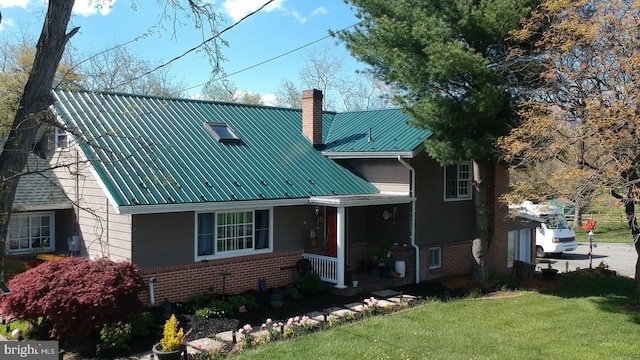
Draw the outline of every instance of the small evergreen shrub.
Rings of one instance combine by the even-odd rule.
[[[186,308],[193,310],[201,308],[208,306],[214,300],[218,299],[218,297],[212,289],[211,289],[201,294],[193,295],[189,297],[186,303]]]
[[[312,294],[318,292],[321,288],[321,280],[318,274],[311,272],[301,276],[298,281],[297,286],[299,290],[303,295]]]
[[[287,286],[285,290],[285,296],[291,299],[302,299],[303,297],[297,287],[296,287],[292,284],[291,284]]]
[[[132,326],[128,323],[124,323],[120,321],[114,324],[107,324],[101,329],[100,334],[100,338],[103,348],[107,350],[109,349],[116,350],[125,350],[129,349],[129,344],[132,338]]]
[[[248,294],[244,296],[245,300],[245,306],[249,309],[256,309],[258,308],[258,304],[256,299],[254,295],[252,294]]]
[[[177,350],[184,346],[185,342],[185,338],[189,335],[190,331],[185,334],[183,328],[179,328],[179,323],[175,315],[173,313],[170,318],[165,322],[163,332],[163,337],[160,341],[160,349],[165,352],[169,352]]]
[[[239,308],[246,305],[246,300],[244,296],[240,295],[233,295],[235,296],[230,296],[227,300],[231,307],[234,311],[238,311]]]
[[[69,257],[63,260],[46,262],[33,269],[28,270],[13,277],[8,284],[12,291],[11,295],[3,297],[0,312],[10,320],[17,319],[28,321],[32,326],[47,329],[50,339],[59,339],[63,336],[76,340],[85,340],[98,335],[105,324],[114,324],[120,321],[126,322],[128,315],[133,312],[140,312],[143,307],[138,297],[143,281],[134,265],[128,262],[114,262],[107,259],[91,260],[74,257]]]
[[[131,325],[131,334],[132,338],[139,338],[143,337],[148,336],[153,328],[154,324],[154,315],[147,311],[142,312],[138,312],[129,314],[127,318],[128,323]]]

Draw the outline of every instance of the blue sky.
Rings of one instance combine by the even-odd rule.
[[[357,20],[352,10],[341,0],[276,0],[268,7],[245,20],[221,36],[230,44],[221,51],[228,60],[222,64],[227,74],[231,74],[327,36],[329,30],[339,30],[355,24]],[[95,7],[96,0],[77,0],[70,26],[80,26],[80,32],[72,38],[71,44],[84,54],[92,54],[142,35],[158,22],[158,7],[156,1],[135,1],[136,9],[131,8],[132,0],[108,1],[100,10]],[[298,77],[304,58],[312,51],[320,51],[327,47],[332,48],[332,56],[345,58],[345,71],[349,73],[364,67],[351,58],[342,45],[335,45],[336,39],[328,38],[308,47],[267,63],[234,75],[229,78],[241,90],[256,92],[265,95],[276,92],[281,80],[286,78],[298,84]],[[176,38],[172,36],[173,23],[163,22],[165,29],[157,31],[128,47],[138,55],[155,63],[172,59],[202,42],[202,35],[188,19],[183,19],[184,25],[177,25]],[[39,35],[46,10],[45,0],[0,0],[0,9],[2,13],[0,32],[17,33],[25,31],[35,37]],[[204,54],[195,52],[171,64],[171,74],[178,80],[182,80],[187,87],[196,86],[186,93],[191,96],[199,91],[198,85],[207,82],[211,68]],[[214,2],[216,10],[227,20],[221,27],[230,26],[250,12],[260,7],[267,0],[219,0]]]

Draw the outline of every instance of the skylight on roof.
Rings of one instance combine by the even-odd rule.
[[[240,139],[227,124],[223,123],[206,122],[205,126],[219,142],[236,142],[240,141]]]

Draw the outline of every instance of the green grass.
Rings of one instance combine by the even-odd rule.
[[[640,313],[629,311],[627,305],[634,303],[635,280],[627,278],[572,273],[561,276],[565,286],[549,292],[518,291],[501,298],[470,298],[448,301],[429,301],[418,306],[389,315],[367,318],[352,324],[344,325],[291,340],[277,342],[252,348],[230,358],[237,359],[429,359],[636,359],[640,351],[637,335],[640,330]]]
[[[600,198],[591,205],[588,213],[582,215],[584,225],[589,218],[597,221],[594,233],[596,242],[605,243],[633,243],[623,206],[612,200],[611,196],[607,195]],[[576,235],[577,242],[588,242],[588,231],[579,228],[575,229]]]
[[[594,231],[595,239],[596,243],[633,243],[628,224],[624,223],[623,224],[611,222],[607,223],[598,222]],[[575,229],[576,237],[576,241],[581,242],[588,242],[588,231],[579,228]],[[594,216],[594,220],[598,218]]]
[[[29,322],[16,320],[9,323],[9,327],[8,332],[6,325],[1,325],[0,328],[0,334],[1,334],[10,339],[11,339],[11,334],[13,330],[17,329],[21,329],[24,336],[28,337]]]

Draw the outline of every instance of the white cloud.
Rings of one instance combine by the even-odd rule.
[[[223,10],[229,15],[234,22],[236,22],[243,18],[243,17],[256,10],[265,3],[265,0],[225,0],[222,5]],[[264,8],[262,11],[269,12],[283,8],[283,4],[287,1],[285,0],[276,0]]]
[[[307,21],[306,17],[305,17],[296,11],[292,11],[291,14],[293,16],[301,23],[305,23]]]
[[[270,93],[261,96],[261,100],[263,103],[264,104],[270,106],[275,106],[277,103],[277,96],[274,94]]]
[[[314,10],[311,15],[313,16],[318,15],[323,15],[327,14],[327,10],[323,7],[319,7]]]
[[[3,18],[1,23],[0,24],[0,31],[2,31],[6,25],[7,26],[11,27],[15,26],[15,24],[14,20],[9,18],[7,19]]]
[[[111,11],[116,1],[117,0],[77,0],[74,5],[73,12],[76,14],[83,16],[90,16],[99,13],[104,16],[108,15]]]
[[[0,0],[0,8],[4,8],[17,7],[26,8],[29,2],[29,0]]]

